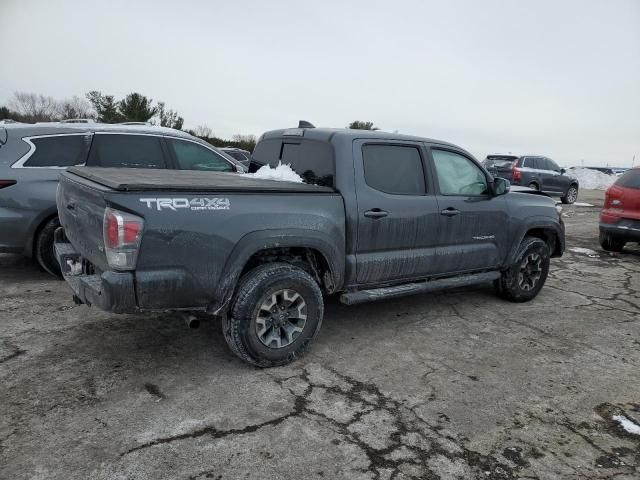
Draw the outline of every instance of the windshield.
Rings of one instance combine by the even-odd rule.
[[[483,165],[487,168],[511,168],[513,162],[518,158],[511,156],[489,156],[484,160]]]

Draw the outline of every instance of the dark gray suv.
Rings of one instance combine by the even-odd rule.
[[[492,175],[509,180],[512,185],[523,186],[543,191],[551,195],[560,196],[563,203],[571,204],[577,201],[579,185],[578,180],[570,175],[554,161],[546,157],[538,155],[528,155],[522,156],[497,154],[487,156],[483,164]]]
[[[56,205],[56,191],[60,174],[66,167],[80,165],[111,167],[124,167],[232,172],[242,172],[246,169],[234,159],[205,142],[182,131],[144,124],[44,123],[40,124],[14,124],[0,125],[0,253],[19,253],[36,258],[44,269],[56,276],[61,271],[53,253],[53,232],[59,226]]]

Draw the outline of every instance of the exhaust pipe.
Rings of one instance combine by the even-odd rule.
[[[182,313],[180,314],[188,327],[192,329],[195,329],[199,328],[200,324],[200,320],[194,315],[192,314]]]

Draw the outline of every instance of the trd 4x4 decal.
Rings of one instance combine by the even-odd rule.
[[[203,197],[190,199],[186,198],[140,198],[140,202],[145,203],[148,208],[160,210],[169,209],[175,211],[179,209],[188,209],[193,211],[204,210],[230,210],[230,200],[227,198],[211,198]]]

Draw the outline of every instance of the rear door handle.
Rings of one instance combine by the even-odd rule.
[[[448,207],[448,208],[441,211],[441,215],[452,217],[457,215],[460,214],[460,211],[452,207]]]
[[[388,216],[388,212],[377,208],[374,208],[374,209],[363,212],[365,217],[374,218],[380,218]]]

